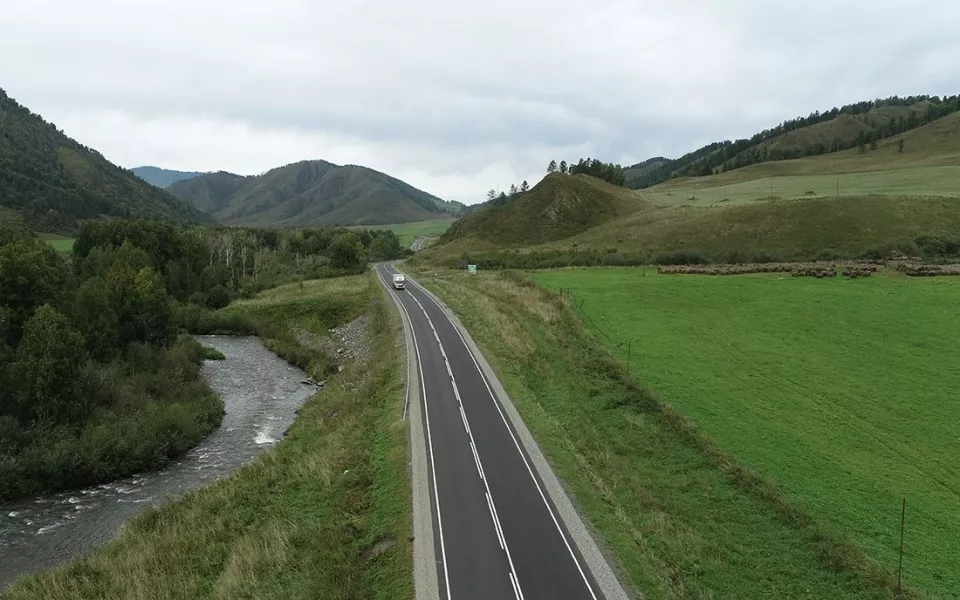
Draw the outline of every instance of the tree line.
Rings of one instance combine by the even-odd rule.
[[[393,231],[230,229],[143,221],[87,221],[79,229],[72,256],[66,259],[20,224],[0,223],[0,499],[111,479],[158,465],[195,444],[221,421],[223,405],[198,374],[204,351],[187,333],[198,314],[284,282],[363,272],[368,260],[387,260],[404,255]]]
[[[623,167],[618,164],[604,162],[593,158],[588,157],[586,158],[581,158],[575,163],[568,163],[562,159],[559,164],[555,160],[551,160],[547,168],[548,173],[586,174],[603,180],[618,186],[623,186],[625,183],[625,176]]]
[[[807,117],[785,121],[774,128],[765,130],[749,138],[712,143],[682,157],[668,162],[628,181],[629,188],[639,189],[658,184],[674,177],[691,176],[704,176],[769,161],[793,159],[839,151],[858,147],[862,150],[882,140],[926,124],[960,110],[960,96],[949,97],[927,96],[892,97],[848,105],[823,112],[816,111]],[[816,142],[803,147],[771,148],[763,143],[796,130],[832,120],[843,114],[854,116],[869,129],[861,131],[854,139],[836,138],[829,142]],[[925,109],[892,119],[883,120],[867,114],[878,108],[893,106],[912,106],[921,102],[928,102]]]

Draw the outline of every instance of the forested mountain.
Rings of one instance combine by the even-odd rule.
[[[35,229],[49,231],[65,231],[75,229],[81,220],[101,217],[146,218],[170,219],[184,222],[209,221],[208,217],[188,204],[138,178],[130,172],[111,163],[96,151],[81,144],[68,137],[54,125],[22,106],[0,89],[0,206],[19,213]]]
[[[388,175],[365,167],[353,165],[342,166],[320,160],[298,162],[277,168],[257,176],[242,176],[224,172],[208,174],[175,183],[169,188],[171,193],[213,216],[218,222],[229,225],[289,227],[360,225],[380,225],[422,221],[460,212],[463,205],[447,202]]]
[[[178,181],[189,179],[205,174],[203,172],[181,171],[165,169],[153,166],[142,166],[131,169],[133,173],[145,181],[157,187],[166,188]]]
[[[960,110],[960,96],[941,97],[921,95],[861,102],[787,121],[775,127],[756,134],[749,139],[727,140],[710,144],[674,160],[656,158],[629,167],[626,171],[628,187],[636,189],[649,187],[675,177],[708,175],[764,162],[813,156],[858,147],[862,150],[874,145],[880,140],[906,132]]]

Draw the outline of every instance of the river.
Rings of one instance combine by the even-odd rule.
[[[139,474],[122,480],[0,506],[0,591],[9,585],[18,575],[62,563],[80,554],[104,545],[116,536],[125,522],[147,506],[156,505],[194,489],[210,484],[276,443],[293,421],[300,406],[315,391],[314,387],[301,383],[306,377],[305,373],[272,353],[255,337],[197,336],[201,343],[219,349],[227,358],[222,361],[205,361],[202,372],[212,387],[224,400],[226,413],[220,426],[198,445],[160,471]]]

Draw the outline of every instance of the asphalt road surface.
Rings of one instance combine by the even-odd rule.
[[[408,276],[405,290],[392,290],[391,273],[397,271],[389,265],[377,265],[377,271],[399,300],[411,323],[420,372],[420,398],[427,449],[429,483],[437,568],[437,582],[440,600],[600,600],[604,598],[531,463],[467,343],[439,305]]]

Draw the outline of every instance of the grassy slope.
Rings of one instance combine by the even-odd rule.
[[[652,195],[673,190],[699,189],[715,187],[773,177],[879,172],[920,167],[949,166],[960,166],[960,113],[955,113],[924,126],[880,142],[876,150],[868,150],[862,154],[856,149],[800,159],[764,163],[705,177],[693,178],[677,178],[644,190]],[[904,153],[898,152],[898,143],[901,137],[904,141]]]
[[[661,251],[684,249],[703,251],[716,257],[735,251],[772,253],[786,259],[813,258],[821,249],[832,248],[851,255],[857,255],[868,249],[903,240],[911,240],[923,234],[954,236],[960,227],[960,198],[908,198],[888,196],[812,200],[778,201],[711,209],[707,208],[677,207],[642,212],[552,245],[567,248],[576,243],[581,247],[617,247],[623,250],[650,252],[651,256]]]
[[[371,274],[344,279],[296,284],[263,293],[257,300],[228,309],[237,313],[269,315],[273,326],[297,324],[311,330],[327,325],[298,309],[304,300],[340,302],[346,294],[355,307],[346,313],[330,312],[348,318],[363,310],[372,316],[374,335],[369,363],[352,365],[329,379],[325,389],[307,401],[287,435],[277,445],[221,481],[156,509],[148,509],[127,524],[119,538],[104,548],[64,567],[23,578],[0,598],[11,599],[119,598],[274,598],[379,599],[412,598],[412,547],[409,538],[409,484],[406,472],[406,441],[402,420],[403,370],[399,320],[387,305],[388,299]],[[311,354],[309,350],[289,346],[289,341],[275,340],[273,345],[285,354]],[[368,558],[366,552],[384,539],[395,543],[382,554]]]
[[[562,239],[643,208],[646,204],[639,194],[586,175],[566,175],[557,173],[548,175],[524,195],[503,205],[486,208],[458,220],[440,240],[478,239],[503,245],[525,245]]]
[[[772,189],[773,197],[779,199],[795,199],[819,197],[833,198],[838,194],[844,197],[878,195],[890,195],[916,197],[927,196],[960,197],[960,166],[937,166],[894,169],[885,171],[839,174],[803,175],[760,178],[731,184],[704,188],[675,188],[662,192],[645,191],[659,205],[675,205],[679,204],[699,206],[742,203],[770,199]]]
[[[436,279],[423,272],[420,280],[450,304],[481,346],[554,468],[574,494],[584,513],[612,550],[630,583],[651,598],[892,598],[889,577],[876,572],[853,547],[826,536],[801,513],[788,506],[775,493],[712,445],[668,408],[663,409],[583,330],[575,314],[557,296],[502,274],[479,273],[473,276],[444,272]]]
[[[956,338],[960,337],[960,318],[949,308],[960,291],[960,282],[945,278],[914,280],[889,275],[854,281],[766,276],[717,277],[701,276],[659,276],[645,269],[559,271],[537,274],[536,279],[550,286],[570,288],[593,325],[604,331],[608,349],[619,352],[613,343],[631,343],[633,373],[651,384],[669,402],[688,415],[717,442],[748,465],[772,477],[791,498],[808,506],[835,528],[850,535],[885,566],[896,569],[901,497],[907,497],[905,580],[944,599],[960,594],[960,525],[954,517],[960,510],[960,467],[954,459],[960,449],[955,425],[960,419],[960,406],[946,399],[960,384],[960,372],[950,367]]]
[[[747,253],[773,253],[784,259],[810,259],[826,248],[854,256],[871,249],[929,234],[953,237],[960,228],[960,191],[955,184],[960,176],[960,112],[902,135],[905,141],[904,153],[897,152],[897,138],[886,139],[877,149],[861,155],[855,150],[804,159],[766,163],[708,177],[676,179],[637,193],[644,208],[565,238],[543,243],[536,236],[524,236],[518,226],[516,236],[506,237],[495,232],[509,225],[508,219],[489,220],[489,228],[474,227],[474,234],[430,247],[419,261],[449,264],[464,252],[491,253],[510,245],[551,250],[616,248],[621,252],[647,255],[651,260],[658,252],[683,249],[704,252],[718,259],[735,251]],[[838,176],[840,180],[840,199],[834,200]],[[771,177],[776,201],[769,201]],[[664,208],[648,210],[656,204]]]

